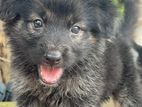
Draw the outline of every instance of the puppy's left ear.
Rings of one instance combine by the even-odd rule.
[[[16,16],[18,7],[16,7],[16,0],[0,0],[0,20],[5,21],[9,21],[15,18]]]

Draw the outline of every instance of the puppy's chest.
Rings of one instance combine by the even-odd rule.
[[[86,97],[84,96],[80,96],[76,94],[77,95],[71,95],[71,93],[69,92],[67,93],[61,92],[61,89],[60,92],[53,93],[47,96],[44,96],[44,100],[42,96],[40,97],[39,97],[41,104],[46,105],[45,107],[89,107],[84,105],[88,104],[85,102],[89,100],[86,95]]]

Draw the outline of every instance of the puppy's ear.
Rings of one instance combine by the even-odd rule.
[[[0,0],[0,20],[5,21],[9,21],[15,18],[16,16],[18,7],[16,7],[16,0]]]

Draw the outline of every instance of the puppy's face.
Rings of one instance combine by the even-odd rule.
[[[93,17],[91,20],[91,14],[87,13],[87,10],[85,10],[85,4],[78,0],[71,1],[63,0],[56,0],[58,1],[51,0],[47,0],[43,1],[33,0],[27,1],[25,0],[21,1],[11,0],[10,2],[15,4],[17,7],[11,7],[8,1],[2,2],[9,5],[11,9],[8,16],[2,14],[2,19],[6,21],[6,31],[10,39],[10,42],[12,46],[14,57],[15,55],[16,66],[21,66],[22,69],[24,69],[28,66],[36,66],[36,70],[33,71],[33,73],[37,73],[39,78],[43,84],[47,85],[51,85],[56,84],[63,78],[68,78],[72,75],[76,75],[76,71],[74,66],[77,66],[86,59],[88,54],[90,53],[93,48],[95,44],[96,38],[94,35],[95,33],[99,35],[99,26],[97,26],[102,22],[99,22],[99,18]],[[98,24],[94,20],[94,19],[98,20]],[[3,13],[4,9],[3,7]]]

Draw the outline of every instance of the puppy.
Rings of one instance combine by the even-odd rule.
[[[116,35],[115,23],[116,19],[116,12],[114,7],[110,0],[1,0],[0,17],[5,23],[5,32],[9,38],[9,42],[11,45],[13,58],[12,61],[13,68],[12,77],[14,92],[14,98],[17,102],[17,107],[100,107],[102,102],[106,100],[111,96],[120,103],[121,107],[142,107],[142,94],[139,74],[136,70],[132,56],[130,47],[124,39]]]

